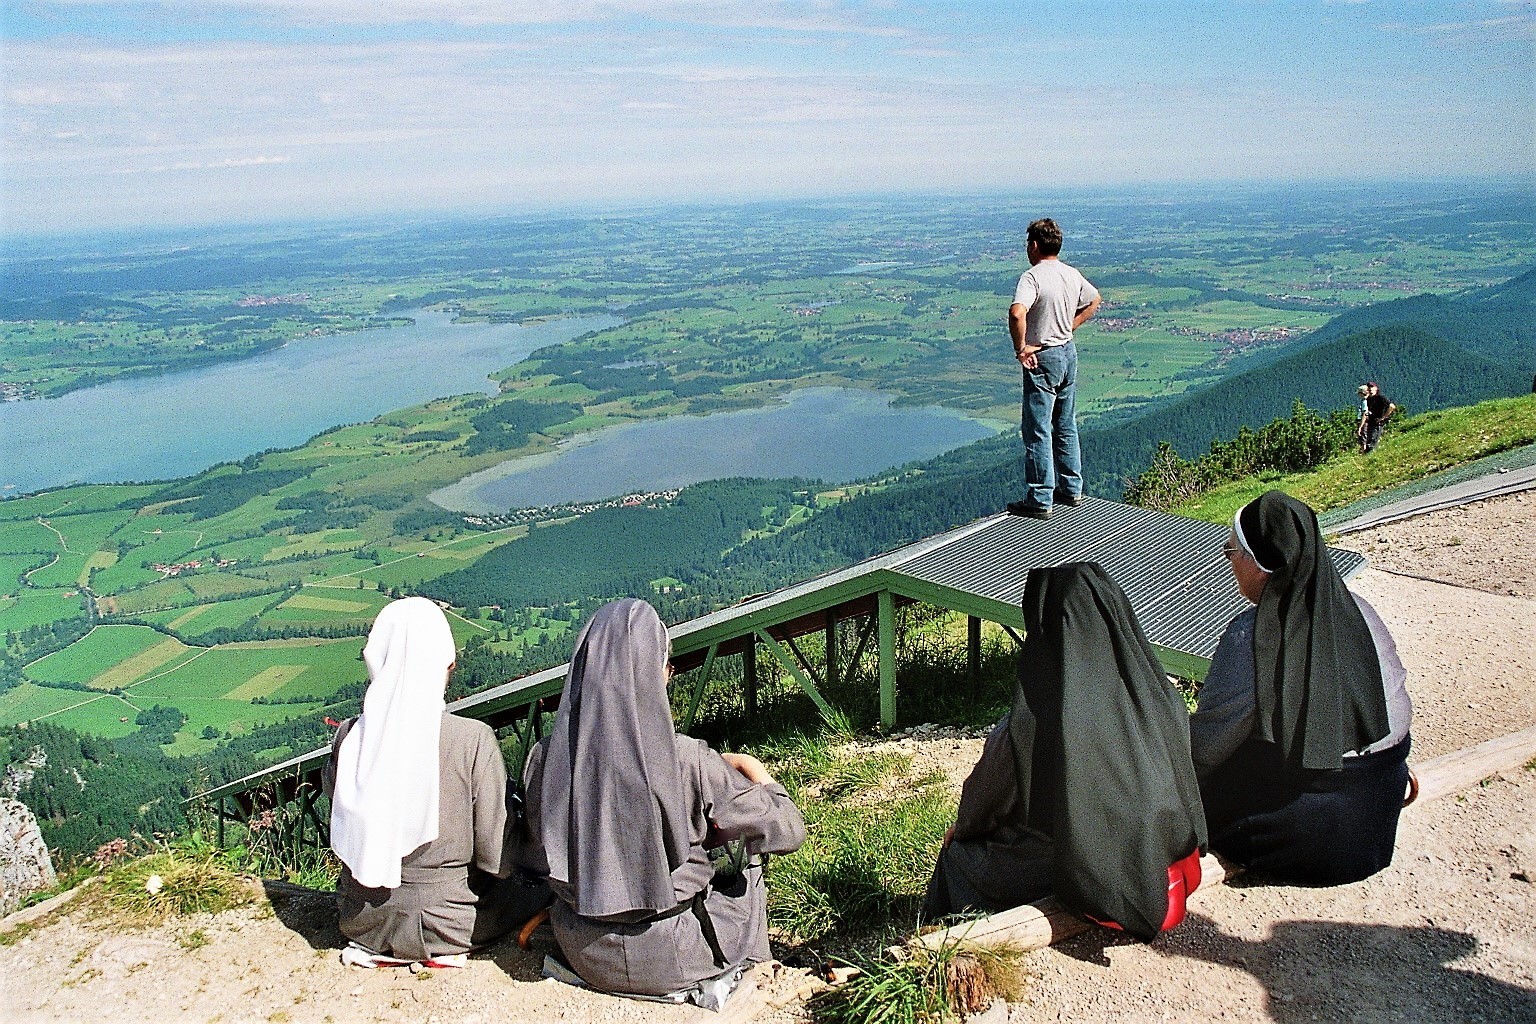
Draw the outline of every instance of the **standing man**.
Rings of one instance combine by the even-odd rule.
[[[1371,381],[1361,387],[1363,395],[1361,424],[1358,430],[1362,454],[1372,452],[1379,442],[1386,423],[1397,412],[1397,406],[1382,394],[1376,382]]]
[[[1063,234],[1052,219],[1032,221],[1027,230],[1027,256],[1031,267],[1019,279],[1009,313],[1009,327],[1017,360],[1023,368],[1022,432],[1025,454],[1026,497],[1007,504],[1009,514],[1048,519],[1053,504],[1078,505],[1083,489],[1078,432],[1075,416],[1075,385],[1077,374],[1077,355],[1072,332],[1093,316],[1102,301],[1097,290],[1074,268],[1059,260]]]

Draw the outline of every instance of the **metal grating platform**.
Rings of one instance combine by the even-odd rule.
[[[1080,561],[1097,561],[1123,587],[1151,643],[1208,660],[1228,620],[1247,606],[1236,590],[1221,549],[1229,534],[1228,527],[1095,498],[1085,498],[1077,508],[1058,508],[1047,521],[1005,515],[889,567],[889,571],[934,585],[1018,606],[1030,569]],[[1335,565],[1346,578],[1365,564],[1362,555],[1330,548]]]

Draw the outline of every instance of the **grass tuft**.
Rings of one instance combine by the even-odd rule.
[[[815,999],[810,1006],[815,1020],[825,1024],[934,1024],[981,1012],[998,998],[1016,1002],[1021,996],[1025,981],[1020,967],[1022,952],[1015,946],[984,947],[952,942],[935,951],[916,944],[905,947],[898,956],[883,952],[880,956],[846,961],[859,972],[844,985]]]
[[[839,751],[826,737],[797,734],[772,749],[773,770],[806,816],[808,839],[795,856],[775,859],[769,864],[769,919],[777,931],[791,942],[819,942],[835,932],[841,940],[853,933],[887,926],[891,920],[915,920],[943,834],[954,819],[955,805],[941,773],[912,778],[910,755],[893,752],[868,753]]]
[[[115,867],[83,898],[100,905],[124,924],[131,926],[148,926],[173,918],[198,913],[217,913],[254,902],[257,898],[257,891],[250,880],[227,867],[219,853],[166,848]]]

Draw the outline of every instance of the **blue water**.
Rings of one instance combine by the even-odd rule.
[[[450,314],[414,311],[415,325],[292,341],[284,347],[249,359],[154,377],[127,379],[70,393],[58,398],[0,404],[0,494],[16,494],[74,482],[109,482],[179,477],[268,448],[296,446],[323,430],[342,424],[368,421],[387,412],[453,394],[496,391],[487,375],[524,359],[536,349],[622,322],[611,316],[572,318],[533,324],[452,324]]]
[[[570,439],[552,454],[512,460],[433,493],[432,500],[445,507],[468,512],[492,512],[597,500],[639,491],[671,489],[706,480],[738,476],[815,478],[830,482],[852,481],[913,460],[928,458],[995,433],[997,428],[943,408],[893,408],[889,396],[855,389],[819,388],[796,391],[782,404],[766,409],[664,419],[611,428]]]

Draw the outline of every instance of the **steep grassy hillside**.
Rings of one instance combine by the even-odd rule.
[[[1142,470],[1159,441],[1166,440],[1187,457],[1204,451],[1213,440],[1234,435],[1242,425],[1257,426],[1289,413],[1295,399],[1322,411],[1353,405],[1355,384],[1368,379],[1380,381],[1384,392],[1406,410],[1420,411],[1468,404],[1530,392],[1530,372],[1474,355],[1461,346],[1413,325],[1390,324],[1345,335],[1220,382],[1119,427],[1083,433],[1085,465],[1091,492],[1117,498],[1127,478]]]
[[[1298,497],[1319,511],[1342,507],[1361,498],[1494,453],[1536,443],[1536,394],[1491,401],[1471,406],[1437,410],[1391,424],[1377,450],[1367,456],[1352,452],[1334,458],[1311,472],[1292,474],[1264,474],[1229,483],[1173,509],[1178,513],[1213,522],[1228,522],[1236,510],[1267,489],[1277,488]]]

